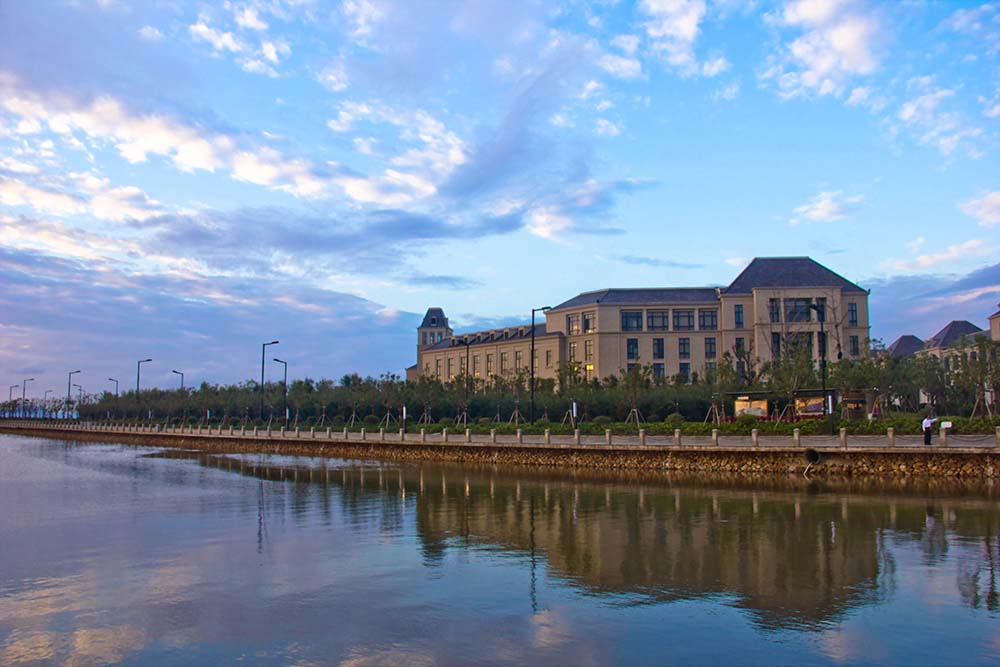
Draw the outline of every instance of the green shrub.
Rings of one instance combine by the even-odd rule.
[[[594,418],[590,423],[597,426],[603,426],[610,425],[612,422],[611,418],[605,415],[601,415]]]
[[[453,427],[455,423],[453,418],[448,417],[442,417],[437,422],[440,426],[445,428],[449,428]]]
[[[478,426],[480,427],[489,428],[493,422],[491,418],[487,417],[480,417],[478,420]]]
[[[685,420],[684,416],[677,412],[672,413],[666,418],[665,423],[675,428],[679,428],[684,424]]]
[[[377,416],[373,414],[369,414],[364,417],[363,422],[366,427],[371,426],[375,426],[379,424],[380,420]]]

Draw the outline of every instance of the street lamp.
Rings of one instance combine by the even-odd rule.
[[[531,309],[531,339],[529,364],[530,372],[530,423],[534,426],[535,414],[534,416],[535,398],[535,316],[536,312],[542,312],[550,310],[550,305],[545,307],[535,308]]]
[[[44,391],[43,398],[43,417],[47,419],[50,414],[49,405],[47,402],[47,397],[49,393],[53,393],[53,390],[49,389]]]
[[[119,394],[119,382],[117,379],[111,378],[109,376],[108,380],[114,382],[115,384],[115,391],[116,399],[118,398]]]
[[[34,378],[29,378],[22,381],[21,385],[22,389],[21,408],[21,414],[22,418],[24,417],[26,412],[25,409],[25,393],[26,383],[30,381],[34,381]]]
[[[80,370],[76,370],[68,373],[67,391],[66,406],[66,410],[68,411],[70,407],[71,401],[71,379],[73,375],[81,372]]]
[[[265,363],[265,352],[267,346],[279,344],[278,339],[270,342],[264,343],[262,345],[261,377],[260,388],[260,418],[263,419],[264,399],[264,385]]]
[[[288,394],[287,379],[287,362],[274,357],[273,361],[282,364],[284,368],[283,385],[283,409],[286,429],[288,424],[288,417],[287,398]]]
[[[171,372],[180,376],[180,388],[182,392],[184,389],[184,373],[176,370],[172,370]]]
[[[82,385],[74,383],[73,386],[74,387],[78,389],[78,405],[82,404],[82,399],[83,389]]]
[[[11,404],[10,413],[12,415],[16,415],[16,408],[14,404],[13,393],[14,389],[20,386],[19,384],[9,385],[9,394],[8,403]]]
[[[809,304],[809,309],[816,311],[818,320],[820,324],[820,343],[823,403],[823,416],[828,419],[831,434],[834,434],[834,424],[832,408],[828,410],[827,375],[827,342],[825,332],[825,305],[815,304]]]
[[[141,364],[144,363],[150,362],[152,361],[151,357],[143,360],[139,360],[137,363],[136,393],[137,401],[138,401],[140,389],[140,382]]]

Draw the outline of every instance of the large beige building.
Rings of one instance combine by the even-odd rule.
[[[535,325],[535,378],[556,378],[560,365],[574,364],[585,378],[606,378],[639,365],[650,365],[655,377],[683,377],[689,381],[713,371],[727,350],[740,365],[770,361],[790,346],[804,346],[818,362],[825,348],[828,361],[865,356],[869,335],[868,292],[808,257],[755,258],[727,287],[608,289],[584,292],[544,312],[544,321]],[[445,381],[468,375],[483,381],[530,372],[531,324],[454,335],[442,308],[430,308],[418,330],[417,363],[407,370],[407,379],[432,376]],[[822,326],[818,314],[826,314]]]

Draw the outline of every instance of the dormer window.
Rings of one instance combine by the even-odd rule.
[[[430,319],[430,325],[432,326],[436,326],[437,324],[437,320],[436,316],[432,316]]]

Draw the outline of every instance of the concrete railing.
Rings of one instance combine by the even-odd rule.
[[[676,428],[672,435],[654,435],[641,428],[635,434],[616,434],[607,428],[602,435],[582,435],[579,429],[565,435],[553,435],[549,428],[540,434],[526,434],[521,428],[511,434],[499,434],[494,428],[487,434],[475,434],[469,429],[431,433],[424,427],[415,432],[387,431],[381,427],[377,432],[342,430],[309,428],[309,430],[250,426],[194,425],[175,425],[158,423],[82,422],[0,419],[0,429],[67,431],[95,433],[151,434],[188,438],[279,440],[376,444],[497,445],[540,447],[566,446],[650,448],[785,448],[808,449],[907,448],[924,450],[1000,448],[1000,427],[992,434],[956,435],[942,428],[930,447],[923,446],[922,435],[898,435],[891,426],[884,435],[851,435],[843,428],[835,435],[803,435],[797,427],[790,436],[763,435],[755,428],[750,435],[723,435],[715,428],[710,435],[686,435]]]

